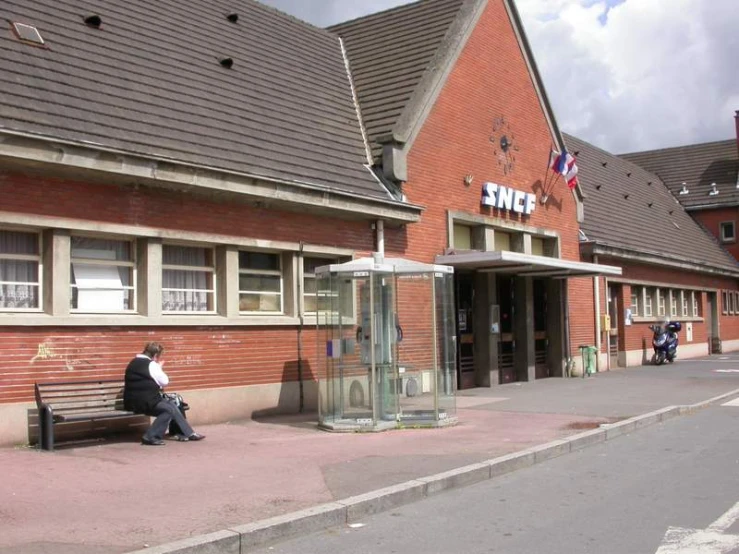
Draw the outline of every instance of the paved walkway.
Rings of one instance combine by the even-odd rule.
[[[208,438],[198,443],[169,442],[164,448],[141,447],[136,439],[59,449],[54,453],[43,453],[31,448],[0,448],[0,554],[100,554],[128,552],[205,534],[323,504],[519,451],[668,406],[696,404],[733,391],[739,394],[739,354],[679,362],[670,366],[634,368],[601,373],[589,378],[555,379],[460,392],[458,400],[459,426],[433,430],[404,430],[373,434],[333,434],[316,430],[314,413],[198,427]]]

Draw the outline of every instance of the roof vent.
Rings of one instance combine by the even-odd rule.
[[[686,181],[682,183],[682,188],[679,192],[680,195],[685,195],[689,194],[689,190],[687,187]]]
[[[602,166],[602,167],[606,167],[607,166],[607,162],[601,162]]]
[[[21,23],[13,22],[12,26],[15,33],[20,40],[34,44],[43,45],[44,41],[36,27]]]
[[[225,68],[230,69],[233,67],[234,62],[232,58],[228,57],[229,58],[225,58],[221,59],[219,63]]]
[[[229,21],[233,23],[237,23],[239,16],[237,13],[230,13],[232,14],[228,14],[226,17]]]
[[[649,202],[648,205],[649,209],[650,208],[653,206],[653,202]]]
[[[711,191],[709,192],[709,196],[715,196],[719,194],[716,183],[715,182],[711,184]]]
[[[649,186],[653,185],[652,184],[652,181],[648,181],[647,184]]]
[[[627,177],[631,177],[631,172],[628,172],[626,173]]]
[[[100,28],[101,24],[102,24],[102,20],[100,16],[95,14],[85,16],[84,21],[88,26],[95,28]]]
[[[596,184],[596,190],[600,190],[602,185],[598,184],[597,186]]]
[[[624,194],[623,196],[625,200],[628,200],[629,196],[629,194]]]

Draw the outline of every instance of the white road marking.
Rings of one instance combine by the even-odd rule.
[[[724,373],[739,373],[739,369],[714,369],[713,371],[715,372]]]
[[[726,530],[730,528],[739,518],[739,501],[735,505],[704,530],[669,527],[661,544],[655,554],[727,554],[739,548],[739,535],[725,534]]]
[[[739,406],[739,398],[737,398],[735,399],[730,401],[720,405],[724,406]]]

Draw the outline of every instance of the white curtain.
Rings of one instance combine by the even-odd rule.
[[[38,285],[18,284],[2,284],[0,288],[0,308],[39,308],[39,289]],[[0,253],[14,255],[38,255],[38,235],[31,233],[0,231]],[[0,259],[0,282],[38,283],[38,262],[32,261]]]
[[[162,307],[164,311],[206,311],[210,309],[208,299],[209,293],[203,289],[209,289],[208,282],[209,272],[198,270],[168,269],[164,267],[162,279],[162,285],[164,289],[187,289],[185,290],[163,290],[163,303]],[[186,247],[163,245],[163,265],[206,267],[210,265],[208,253],[205,248]]]

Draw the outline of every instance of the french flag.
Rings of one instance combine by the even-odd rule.
[[[574,189],[577,184],[577,177],[578,169],[575,157],[573,156],[565,150],[560,153],[553,151],[551,152],[550,159],[550,167],[553,172],[563,176],[569,188]]]

